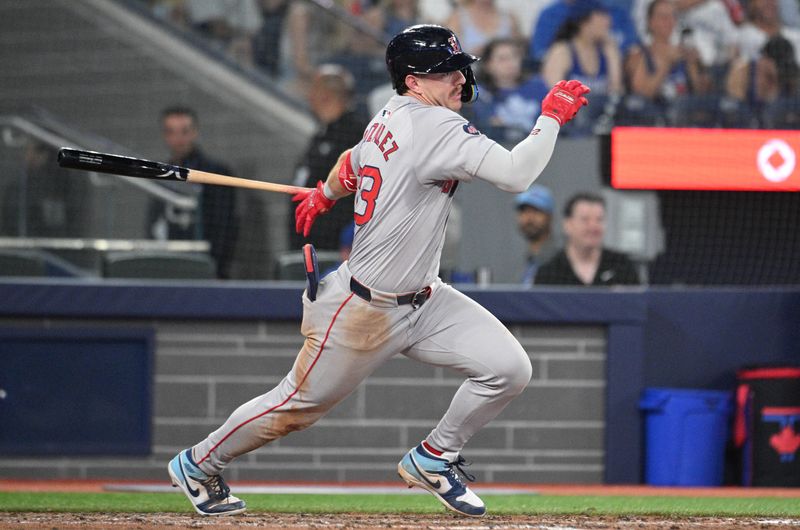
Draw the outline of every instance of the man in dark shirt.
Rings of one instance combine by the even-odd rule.
[[[599,286],[618,285],[638,285],[640,281],[633,262],[623,254],[603,248],[603,240],[605,232],[605,202],[601,196],[588,193],[579,193],[570,198],[565,207],[563,225],[566,238],[565,247],[552,259],[540,267],[536,277],[536,285],[595,285]]]
[[[554,202],[550,189],[534,183],[528,190],[517,195],[515,199],[517,214],[517,224],[520,232],[526,240],[528,247],[526,268],[521,279],[522,284],[528,287],[534,285],[537,272],[540,266],[553,256],[555,250],[550,242],[551,230],[551,223],[554,206]]]
[[[166,203],[155,201],[151,202],[148,214],[149,235],[157,239],[186,239],[207,240],[210,245],[210,253],[216,262],[218,278],[229,278],[238,230],[235,189],[230,187],[207,185],[189,185],[181,183],[181,191],[192,190],[197,196],[198,208],[196,212],[185,211]],[[231,170],[223,163],[207,157],[197,143],[199,132],[197,115],[191,108],[175,106],[165,109],[161,115],[162,134],[166,145],[170,152],[170,163],[203,171],[231,175]]]
[[[326,180],[331,167],[335,166],[339,155],[359,142],[363,134],[367,122],[353,110],[352,105],[355,84],[352,76],[346,69],[337,65],[327,64],[318,67],[308,99],[311,108],[320,123],[320,128],[311,139],[295,173],[295,185],[313,188],[320,181]],[[339,250],[340,233],[354,221],[354,203],[352,199],[338,201],[326,216],[326,222],[314,224],[308,237],[304,238],[295,231],[294,205],[289,209],[288,222],[291,249],[298,249],[306,242],[312,243],[317,250]]]

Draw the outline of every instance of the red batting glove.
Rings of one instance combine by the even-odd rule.
[[[325,196],[323,191],[324,183],[319,181],[315,189],[307,191],[302,191],[296,194],[292,198],[293,202],[301,201],[296,208],[295,214],[296,224],[296,232],[301,233],[306,237],[308,236],[315,220],[318,215],[326,213],[332,208],[336,201],[330,199]]]
[[[551,117],[557,120],[562,127],[573,118],[581,107],[589,104],[584,95],[589,93],[590,89],[579,81],[575,80],[566,81],[562,80],[555,84],[554,86],[542,101],[542,115]]]

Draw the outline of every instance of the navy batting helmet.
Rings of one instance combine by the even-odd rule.
[[[480,58],[463,52],[457,37],[452,31],[439,25],[422,24],[409,27],[394,37],[389,43],[386,53],[386,62],[392,81],[393,87],[400,93],[405,91],[405,77],[410,74],[444,73],[458,70],[464,74],[466,81],[462,90],[461,100],[468,103],[476,100],[478,95],[477,83],[470,65]]]

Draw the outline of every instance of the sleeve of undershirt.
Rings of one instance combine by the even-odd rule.
[[[509,151],[497,143],[492,146],[483,158],[475,173],[475,177],[488,182],[502,190],[517,193],[524,191],[537,179],[548,163],[552,155],[560,127],[557,121],[551,117],[540,116],[537,121],[530,135]]]

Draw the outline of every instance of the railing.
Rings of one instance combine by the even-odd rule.
[[[3,141],[3,145],[7,147],[20,147],[24,145],[15,136],[13,130],[18,130],[28,137],[34,139],[40,143],[55,149],[68,146],[80,149],[86,148],[81,143],[68,139],[37,124],[25,118],[18,116],[0,116],[1,137]],[[112,179],[138,189],[152,197],[182,209],[193,210],[197,207],[196,198],[177,193],[159,183],[138,179],[131,179],[115,175],[102,175],[92,172],[89,176],[93,184],[101,186],[104,179]],[[118,153],[122,154],[127,150],[120,148]]]
[[[56,116],[48,116],[34,119],[17,115],[0,116],[0,262],[0,276],[69,276],[78,277],[106,275],[109,260],[114,256],[146,254],[190,260],[209,255],[208,241],[148,239],[151,223],[148,216],[151,209],[174,211],[192,221],[199,205],[196,196],[179,193],[158,182],[90,172],[86,173],[58,168],[55,154],[63,146],[82,148],[88,145],[128,155],[130,150],[104,139],[88,138],[60,123]]]
[[[178,240],[163,241],[157,240],[104,239],[90,238],[42,238],[32,237],[28,238],[0,237],[0,249],[29,250],[92,250],[100,252],[124,252],[147,251],[182,252],[208,252],[210,244],[206,241]]]

